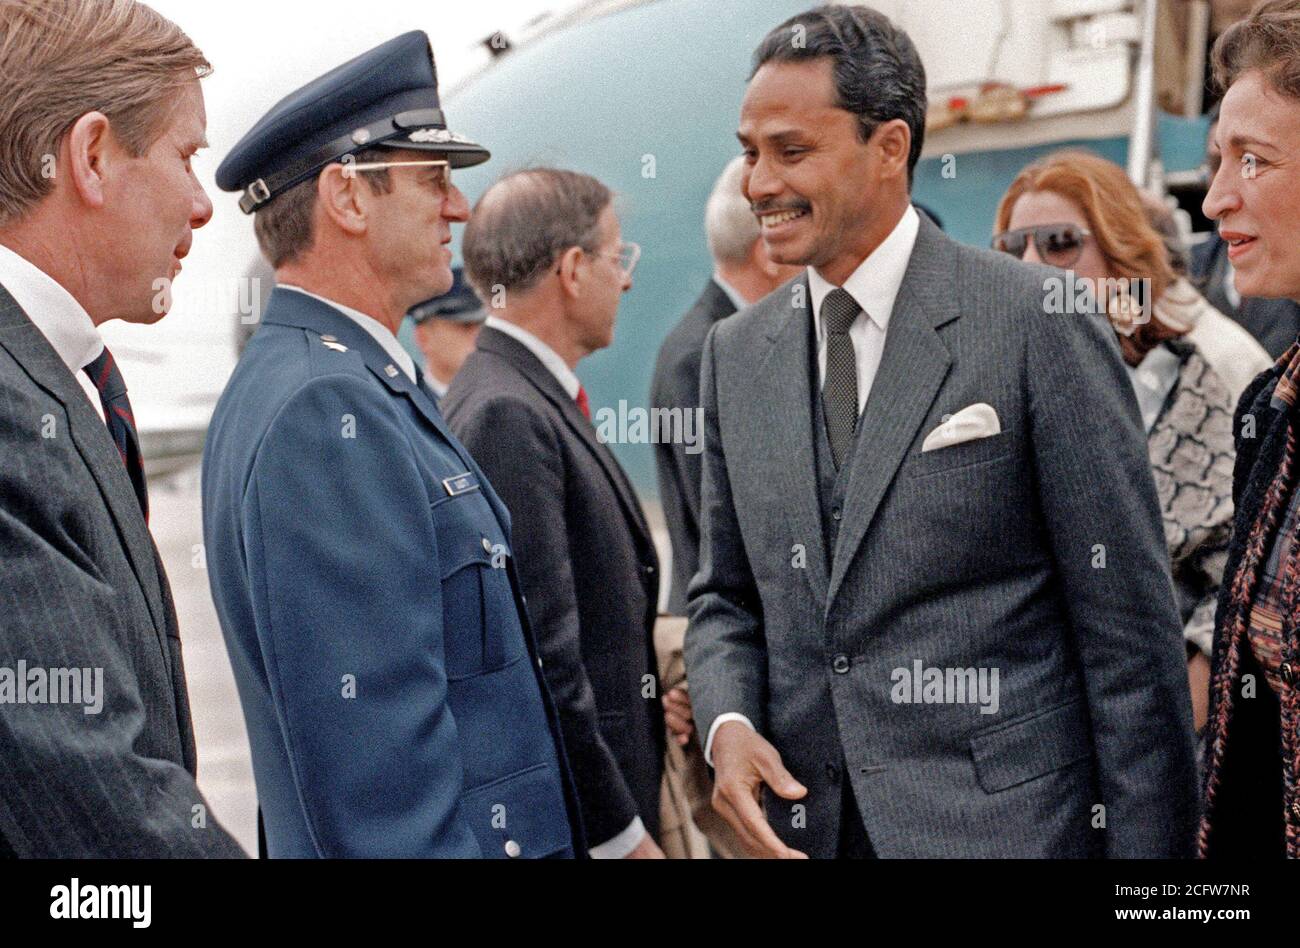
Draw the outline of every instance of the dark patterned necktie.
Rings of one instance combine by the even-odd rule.
[[[142,511],[147,522],[149,509],[142,454],[125,382],[109,350],[105,347],[101,355],[83,369],[99,393],[107,427],[130,478]]]
[[[827,433],[836,469],[840,469],[852,448],[858,416],[858,393],[856,356],[849,330],[862,310],[847,291],[838,288],[831,291],[823,301],[821,315],[827,336],[825,381],[823,391],[823,404]]]

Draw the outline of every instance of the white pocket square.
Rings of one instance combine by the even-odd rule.
[[[922,454],[993,436],[1001,433],[1000,421],[993,407],[983,402],[968,407],[952,416],[929,435],[923,443]]]

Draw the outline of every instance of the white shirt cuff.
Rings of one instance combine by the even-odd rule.
[[[752,730],[757,730],[748,717],[738,713],[730,712],[719,715],[713,722],[708,733],[704,750],[705,761],[710,767],[714,767],[711,751],[713,741],[718,728],[729,721],[738,721],[743,723]]]
[[[628,827],[613,838],[589,849],[589,855],[594,859],[610,859],[614,860],[626,858],[639,846],[647,834],[642,820],[638,815]]]

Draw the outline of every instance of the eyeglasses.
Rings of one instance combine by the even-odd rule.
[[[449,194],[452,186],[451,177],[451,163],[446,160],[417,160],[410,161],[372,162],[358,163],[344,162],[345,172],[352,173],[371,171],[378,171],[398,167],[432,167],[442,169],[438,179],[441,191],[445,194]]]
[[[1010,254],[1022,260],[1031,239],[1040,258],[1048,265],[1059,268],[1067,268],[1074,265],[1081,256],[1086,239],[1092,236],[1090,231],[1072,223],[1061,223],[1035,226],[1006,231],[994,237],[991,244],[992,249]]]
[[[601,256],[613,256],[619,266],[629,278],[634,273],[642,253],[642,249],[637,243],[623,243],[617,252],[613,254],[601,254]]]
[[[613,258],[627,277],[632,276],[642,255],[642,249],[638,244],[629,242],[622,244],[618,250],[612,253],[592,253],[591,256]],[[555,273],[559,275],[562,271],[562,262],[556,269]]]

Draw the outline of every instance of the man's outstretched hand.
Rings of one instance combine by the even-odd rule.
[[[767,821],[761,803],[761,791],[764,784],[783,799],[798,800],[808,792],[785,768],[775,747],[742,721],[727,721],[716,730],[711,750],[716,774],[712,802],[713,807],[737,833],[743,846],[754,856],[760,858],[807,858],[806,854],[788,847],[779,839]]]

